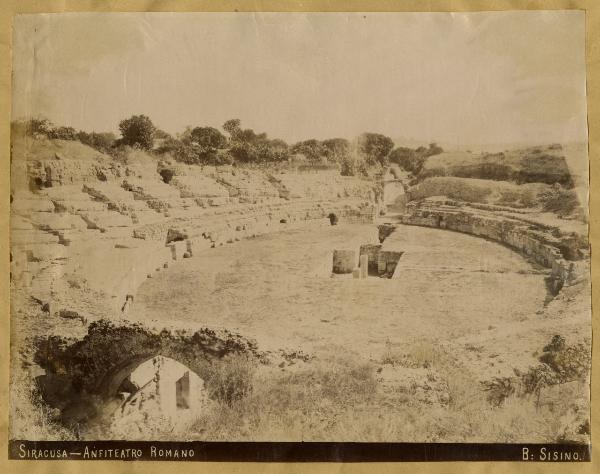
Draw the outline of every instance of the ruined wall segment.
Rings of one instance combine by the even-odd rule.
[[[514,215],[509,216],[491,209],[486,209],[481,206],[473,207],[466,203],[440,198],[430,198],[419,201],[413,201],[407,205],[406,213],[402,217],[402,223],[406,225],[416,225],[457,231],[489,239],[508,246],[523,254],[542,266],[551,269],[551,275],[556,281],[556,285],[560,287],[564,284],[569,284],[579,279],[588,270],[585,257],[589,255],[589,246],[586,237],[572,232],[564,232],[557,228]]]

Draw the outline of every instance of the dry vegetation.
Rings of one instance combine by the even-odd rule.
[[[585,442],[589,433],[585,408],[575,402],[585,389],[585,378],[576,378],[575,383],[562,385],[560,398],[540,401],[540,396],[513,390],[498,401],[489,395],[469,373],[468,369],[456,365],[455,360],[438,347],[425,343],[416,345],[401,353],[389,353],[380,361],[360,361],[360,357],[340,351],[332,352],[310,363],[297,362],[284,368],[263,366],[243,355],[229,357],[214,365],[212,376],[207,377],[207,386],[212,395],[212,408],[206,415],[191,421],[184,431],[174,432],[168,425],[149,427],[152,439],[190,439],[224,441],[328,441],[349,441],[494,442],[500,439],[506,442],[551,442],[564,441]],[[414,385],[390,394],[380,376],[382,368],[390,365],[402,369],[423,369],[432,391],[443,387],[445,393],[441,404],[431,393],[428,402],[416,402],[419,386]],[[543,393],[554,388],[549,382],[541,387]],[[440,384],[432,383],[441,377],[443,373]]]
[[[452,199],[470,202],[503,205],[518,208],[528,208],[535,207],[539,203],[538,198],[541,193],[548,190],[550,186],[539,183],[533,183],[521,185],[504,181],[494,181],[472,178],[442,177],[432,177],[424,180],[409,190],[409,200],[422,199],[433,196],[446,196]]]

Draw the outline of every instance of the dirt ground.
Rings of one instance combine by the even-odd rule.
[[[376,227],[372,225],[342,225],[330,227],[296,230],[261,237],[206,251],[176,263],[145,282],[140,288],[128,318],[172,326],[224,328],[254,339],[264,351],[288,350],[314,354],[336,347],[345,348],[369,360],[379,361],[387,353],[425,342],[449,347],[476,371],[482,370],[481,378],[512,373],[514,367],[526,368],[536,362],[535,354],[561,326],[574,326],[570,319],[541,316],[547,296],[544,280],[546,271],[531,264],[514,251],[492,242],[464,234],[403,225],[384,242],[384,249],[404,251],[395,279],[372,278],[356,280],[346,276],[331,276],[332,249],[357,249],[361,243],[376,243]]]

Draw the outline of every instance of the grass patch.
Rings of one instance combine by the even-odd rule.
[[[10,385],[10,437],[15,439],[59,441],[77,439],[77,434],[63,426],[58,420],[59,411],[49,407],[44,402],[33,380],[23,374],[12,378]]]
[[[312,362],[308,367],[288,372],[270,368],[262,371],[255,376],[253,388],[247,392],[245,397],[237,399],[233,404],[217,399],[215,409],[197,420],[192,426],[190,432],[192,437],[216,440],[279,440],[328,439],[328,433],[340,414],[346,410],[360,405],[372,400],[376,396],[377,384],[374,364],[354,362],[350,357],[332,356]],[[207,388],[211,384],[207,380]]]

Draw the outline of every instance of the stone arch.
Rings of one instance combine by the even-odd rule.
[[[227,331],[217,333],[208,329],[202,329],[193,333],[187,333],[180,331],[172,332],[167,330],[157,331],[134,324],[117,325],[105,319],[90,324],[87,335],[81,340],[75,341],[55,336],[37,341],[35,360],[50,375],[60,375],[69,381],[78,392],[105,398],[114,395],[122,381],[140,364],[159,355],[170,358],[188,367],[201,377],[203,370],[211,361],[232,353],[247,353],[260,358],[255,344]]]

